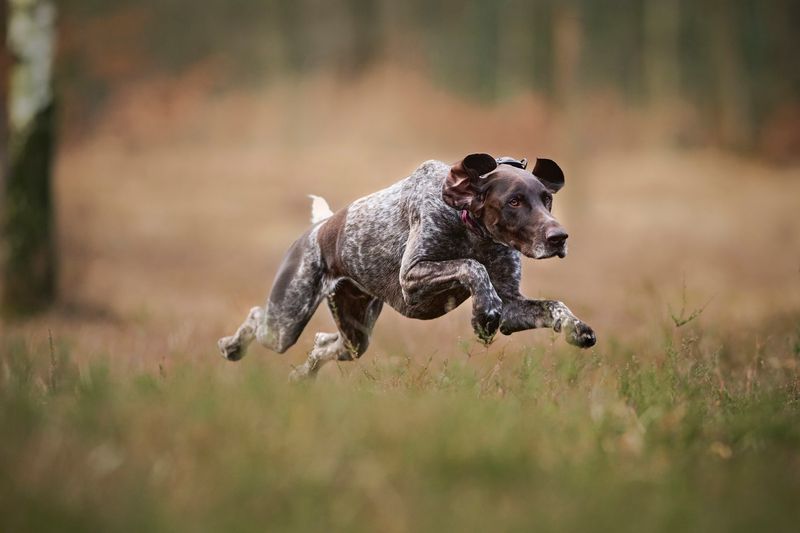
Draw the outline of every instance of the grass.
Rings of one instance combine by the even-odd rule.
[[[291,386],[253,356],[234,367],[210,358],[208,364],[179,363],[147,373],[118,370],[107,358],[96,356],[78,366],[64,345],[43,341],[40,347],[4,336],[0,380],[0,531],[296,531],[319,530],[376,531],[554,531],[575,530],[650,531],[794,531],[800,515],[800,380],[800,335],[791,321],[783,328],[776,326],[754,355],[743,343],[690,324],[640,346],[609,343],[588,354],[557,344],[502,354],[478,366],[460,356],[436,361],[426,358],[368,357],[308,386]]]

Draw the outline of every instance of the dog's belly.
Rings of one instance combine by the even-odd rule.
[[[404,316],[415,319],[426,320],[438,318],[451,311],[468,299],[470,295],[469,291],[462,287],[457,287],[450,290],[439,293],[427,295],[425,298],[413,305],[408,305],[402,298],[395,304],[389,303],[393,308]]]
[[[389,283],[377,283],[371,278],[359,278],[352,276],[346,277],[366,293],[381,300],[405,317],[423,320],[427,320],[437,318],[451,311],[460,305],[470,297],[469,291],[463,287],[459,286],[443,291],[426,295],[418,301],[410,305],[403,297],[399,282]],[[396,275],[389,279],[399,279]],[[382,281],[389,281],[386,277]]]

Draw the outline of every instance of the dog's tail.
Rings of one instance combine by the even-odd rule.
[[[333,213],[326,200],[321,197],[313,195],[307,195],[312,199],[311,214],[311,222],[315,224],[324,220],[333,215]]]

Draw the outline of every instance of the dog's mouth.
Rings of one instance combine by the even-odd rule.
[[[566,242],[561,246],[554,248],[540,243],[536,243],[529,245],[520,245],[517,243],[511,243],[512,248],[518,251],[527,257],[539,260],[547,259],[552,257],[565,258],[568,251]]]
[[[557,257],[562,259],[566,257],[567,253],[566,248],[560,250],[547,252],[545,254],[538,256],[533,256],[533,258],[538,260],[551,258],[553,257]]]

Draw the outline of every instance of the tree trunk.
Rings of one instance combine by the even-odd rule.
[[[8,101],[8,92],[10,61],[10,57],[7,46],[8,8],[8,4],[5,0],[0,0],[0,221],[2,221],[4,201],[5,197],[5,186],[7,181],[8,167],[8,113],[7,109]],[[0,282],[0,288],[2,288],[2,282]],[[0,252],[0,259],[2,258],[1,251]],[[3,229],[0,225],[0,231]]]
[[[643,18],[645,41],[644,67],[645,81],[649,107],[651,132],[658,140],[671,142],[676,138],[679,125],[676,121],[675,111],[680,95],[680,71],[679,58],[680,2],[657,0],[647,0],[644,4]]]
[[[712,55],[716,69],[716,91],[718,110],[718,128],[722,143],[729,148],[745,149],[753,147],[754,127],[750,106],[750,87],[744,73],[739,40],[740,32],[737,26],[736,12],[731,12],[726,2],[718,0],[712,4],[716,9],[711,21],[710,37]]]
[[[573,186],[571,193],[573,201],[565,206],[565,216],[575,220],[592,209],[584,188],[579,185],[584,173],[585,160],[588,153],[583,98],[580,81],[581,75],[582,56],[586,53],[584,49],[584,19],[575,2],[565,2],[558,5],[553,11],[553,54],[555,101],[561,113],[562,120],[560,146],[563,151],[558,158]]]
[[[56,261],[51,173],[54,145],[54,109],[52,85],[52,68],[54,52],[55,6],[51,0],[9,0],[9,17],[7,47],[11,58],[8,103],[9,132],[7,146],[9,164],[2,202],[4,254],[2,309],[6,315],[24,315],[45,309],[56,297]]]

